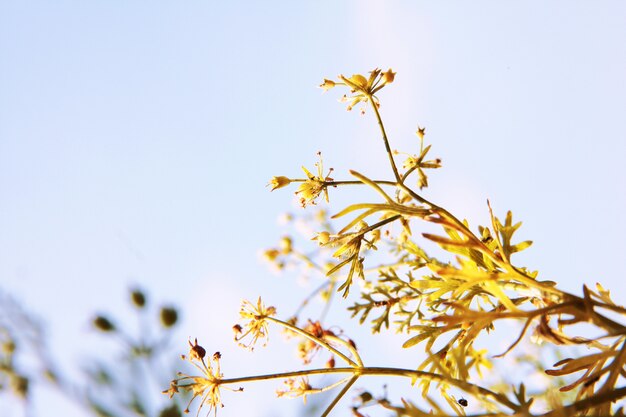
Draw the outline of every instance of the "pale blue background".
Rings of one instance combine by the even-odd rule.
[[[185,324],[180,333],[182,351],[188,336],[200,336],[209,350],[223,350],[226,376],[273,368],[261,360],[277,356],[231,353],[230,330],[241,299],[262,295],[287,315],[296,303],[288,294],[301,290],[293,276],[275,278],[258,260],[258,249],[273,244],[282,233],[275,220],[281,212],[294,209],[291,191],[269,192],[265,185],[273,175],[301,175],[300,165],[313,166],[316,151],[323,150],[326,164],[335,168],[335,178],[347,178],[348,167],[380,176],[389,175],[372,115],[347,114],[334,91],[324,95],[315,87],[326,77],[391,67],[398,72],[396,82],[380,94],[393,147],[415,153],[417,124],[425,125],[435,155],[443,157],[444,169],[432,176],[429,196],[475,224],[487,222],[487,197],[501,216],[510,208],[525,224],[520,235],[536,243],[519,261],[572,291],[580,292],[582,282],[603,282],[622,304],[626,195],[626,4],[621,1],[428,2],[374,1],[325,2],[93,1],[0,2],[0,288],[14,294],[49,323],[53,351],[69,364],[82,356],[82,340],[93,338],[88,325],[94,311],[124,310],[125,290],[134,283],[146,287],[155,301],[173,300],[185,310]],[[81,411],[42,393],[37,398],[38,416],[81,415]],[[249,394],[226,397],[222,416],[242,415]],[[268,415],[289,415],[296,402],[270,399]],[[389,358],[382,353],[374,362],[385,365]],[[280,352],[279,335],[270,348]]]

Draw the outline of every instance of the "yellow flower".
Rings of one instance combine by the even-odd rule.
[[[329,201],[327,189],[328,183],[334,180],[329,176],[333,169],[331,167],[328,173],[324,178],[323,171],[323,162],[321,158],[321,153],[317,152],[320,159],[315,165],[317,168],[317,176],[313,175],[308,169],[303,166],[302,169],[308,178],[299,186],[295,194],[299,195],[301,204],[303,208],[308,204],[315,204],[315,201],[323,191],[324,193],[326,202]]]
[[[259,296],[256,306],[247,300],[243,301],[240,311],[241,320],[248,321],[242,325],[236,325],[235,340],[242,346],[252,350],[255,343],[260,339],[268,339],[268,324],[266,318],[276,315],[276,310],[273,306],[266,307]],[[250,339],[247,343],[241,342],[248,337]]]
[[[379,107],[379,102],[375,94],[386,85],[394,81],[395,73],[390,69],[384,73],[379,69],[373,69],[367,78],[363,75],[359,74],[355,74],[350,77],[339,75],[340,82],[334,84],[342,84],[348,86],[351,90],[352,96],[344,95],[340,101],[349,103],[346,110],[350,110],[359,103],[366,103],[371,101],[373,105]],[[361,113],[364,113],[365,109],[361,108]]]
[[[310,178],[301,184],[298,188],[295,194],[300,196],[300,202],[303,208],[308,204],[315,204],[315,200],[321,193],[325,189],[324,185],[324,181],[321,181],[315,178]]]
[[[267,186],[271,186],[271,191],[273,191],[277,189],[282,188],[290,184],[292,180],[287,177],[283,176],[274,176],[270,181],[267,185]]]
[[[220,370],[219,360],[221,356],[217,351],[212,358],[206,361],[204,360],[205,349],[198,345],[196,339],[194,344],[189,343],[191,348],[189,357],[182,356],[182,358],[190,361],[195,367],[201,371],[202,375],[198,376],[192,376],[180,373],[178,378],[171,381],[169,389],[162,392],[166,394],[171,398],[181,390],[192,393],[192,397],[188,403],[184,413],[189,413],[189,406],[198,397],[202,398],[198,411],[198,415],[205,404],[209,406],[209,413],[213,410],[216,416],[218,407],[224,407],[221,401],[220,388],[223,380],[223,376]]]
[[[410,156],[404,161],[403,165],[403,169],[407,170],[413,168],[419,164],[419,163],[418,159],[414,156]]]

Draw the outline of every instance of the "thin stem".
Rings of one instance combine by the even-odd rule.
[[[295,250],[290,251],[294,256],[295,257],[305,262],[308,266],[321,272],[324,272],[324,269],[319,265],[312,261],[306,254],[299,252]]]
[[[318,295],[321,291],[333,284],[330,280],[325,280],[322,284],[315,288],[300,304],[293,316],[298,317],[302,311],[314,297]],[[321,272],[325,275],[325,271]]]
[[[317,344],[338,356],[345,361],[352,367],[358,367],[359,365],[354,361],[341,352],[324,341],[305,331],[291,324],[272,317],[267,317],[266,320],[271,321],[301,335]]]
[[[323,185],[328,187],[333,186],[331,187],[346,185],[363,185],[362,181],[350,180],[341,180],[337,181],[334,180],[330,181],[323,181]],[[372,180],[375,184],[390,186],[397,186],[397,183],[393,181],[383,180]],[[295,179],[290,179],[291,182],[300,182],[298,183],[309,181],[309,179],[297,178]]]
[[[380,187],[374,182],[368,178],[354,170],[350,170],[350,173],[354,176],[358,178],[359,180],[375,189],[378,193],[382,195],[385,200],[390,204],[394,204],[395,203]]]
[[[327,186],[351,185],[363,185],[363,181],[358,181],[347,180],[343,181],[329,181],[323,182]],[[382,180],[370,180],[374,183],[380,185],[394,186],[395,188],[397,185],[397,183],[392,181]]]
[[[402,184],[402,180],[399,173],[394,160],[393,154],[391,150],[386,132],[376,103],[370,94],[369,100],[374,110],[378,124],[379,125],[385,147],[392,169],[395,178],[398,185]]]
[[[401,182],[404,183],[404,182],[409,175],[417,169],[417,165],[415,165],[408,169],[401,177]]]
[[[583,411],[600,404],[608,404],[622,398],[626,397],[626,387],[622,387],[608,392],[598,393],[592,396],[576,402],[564,407],[556,409],[541,415],[541,417],[559,417],[565,415],[575,415],[572,413]]]
[[[378,367],[345,367],[341,368],[322,368],[261,375],[226,379],[220,380],[219,384],[234,384],[258,381],[290,378],[304,376],[318,375],[341,374],[347,373],[362,376],[393,376],[409,378],[415,380],[422,378],[427,378],[448,383],[468,393],[481,395],[492,398],[502,404],[512,409],[516,409],[517,405],[511,401],[504,395],[465,381],[430,372],[415,370],[398,368]]]
[[[359,377],[358,375],[354,375],[346,384],[325,410],[321,417],[325,417],[329,415],[332,410],[335,406],[341,399],[349,390],[356,381],[357,381]]]
[[[362,360],[355,347],[347,341],[344,340],[336,336],[325,336],[329,339],[344,346],[351,352],[355,359],[359,367],[363,367],[363,363]]]

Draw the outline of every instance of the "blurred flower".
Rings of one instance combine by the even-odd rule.
[[[304,404],[306,401],[306,395],[309,394],[318,392],[318,390],[314,390],[308,382],[308,380],[305,376],[297,379],[293,378],[288,379],[284,381],[284,388],[276,391],[277,396],[280,397],[287,396],[285,397],[292,398],[303,397]]]
[[[162,325],[167,328],[171,327],[177,323],[178,317],[178,313],[176,309],[172,307],[162,307],[160,311],[160,317]]]

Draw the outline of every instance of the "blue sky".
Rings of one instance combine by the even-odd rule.
[[[269,192],[265,185],[273,175],[300,176],[300,165],[312,166],[320,149],[336,178],[347,178],[349,167],[378,176],[389,175],[372,116],[346,112],[333,91],[326,94],[315,88],[323,78],[390,67],[398,72],[395,83],[381,93],[382,110],[394,148],[414,153],[416,125],[426,126],[433,153],[443,158],[444,169],[432,176],[428,197],[475,224],[487,222],[487,197],[501,216],[510,208],[524,223],[521,236],[536,243],[519,261],[571,291],[579,292],[583,283],[601,282],[614,290],[616,300],[625,303],[619,266],[624,257],[626,190],[626,77],[626,5],[620,1],[440,2],[182,2],[7,1],[0,4],[0,288],[15,295],[49,323],[53,349],[70,363],[80,356],[81,346],[64,342],[89,336],[88,323],[95,310],[121,309],[128,286],[143,285],[156,299],[173,301],[186,311],[180,349],[189,335],[210,337],[223,352],[231,347],[230,328],[240,299],[260,295],[288,311],[299,288],[294,276],[275,277],[258,261],[258,250],[274,243],[282,233],[276,217],[287,210],[296,212],[291,191]],[[42,415],[56,415],[52,410],[37,406]],[[223,414],[237,415],[236,404]]]

